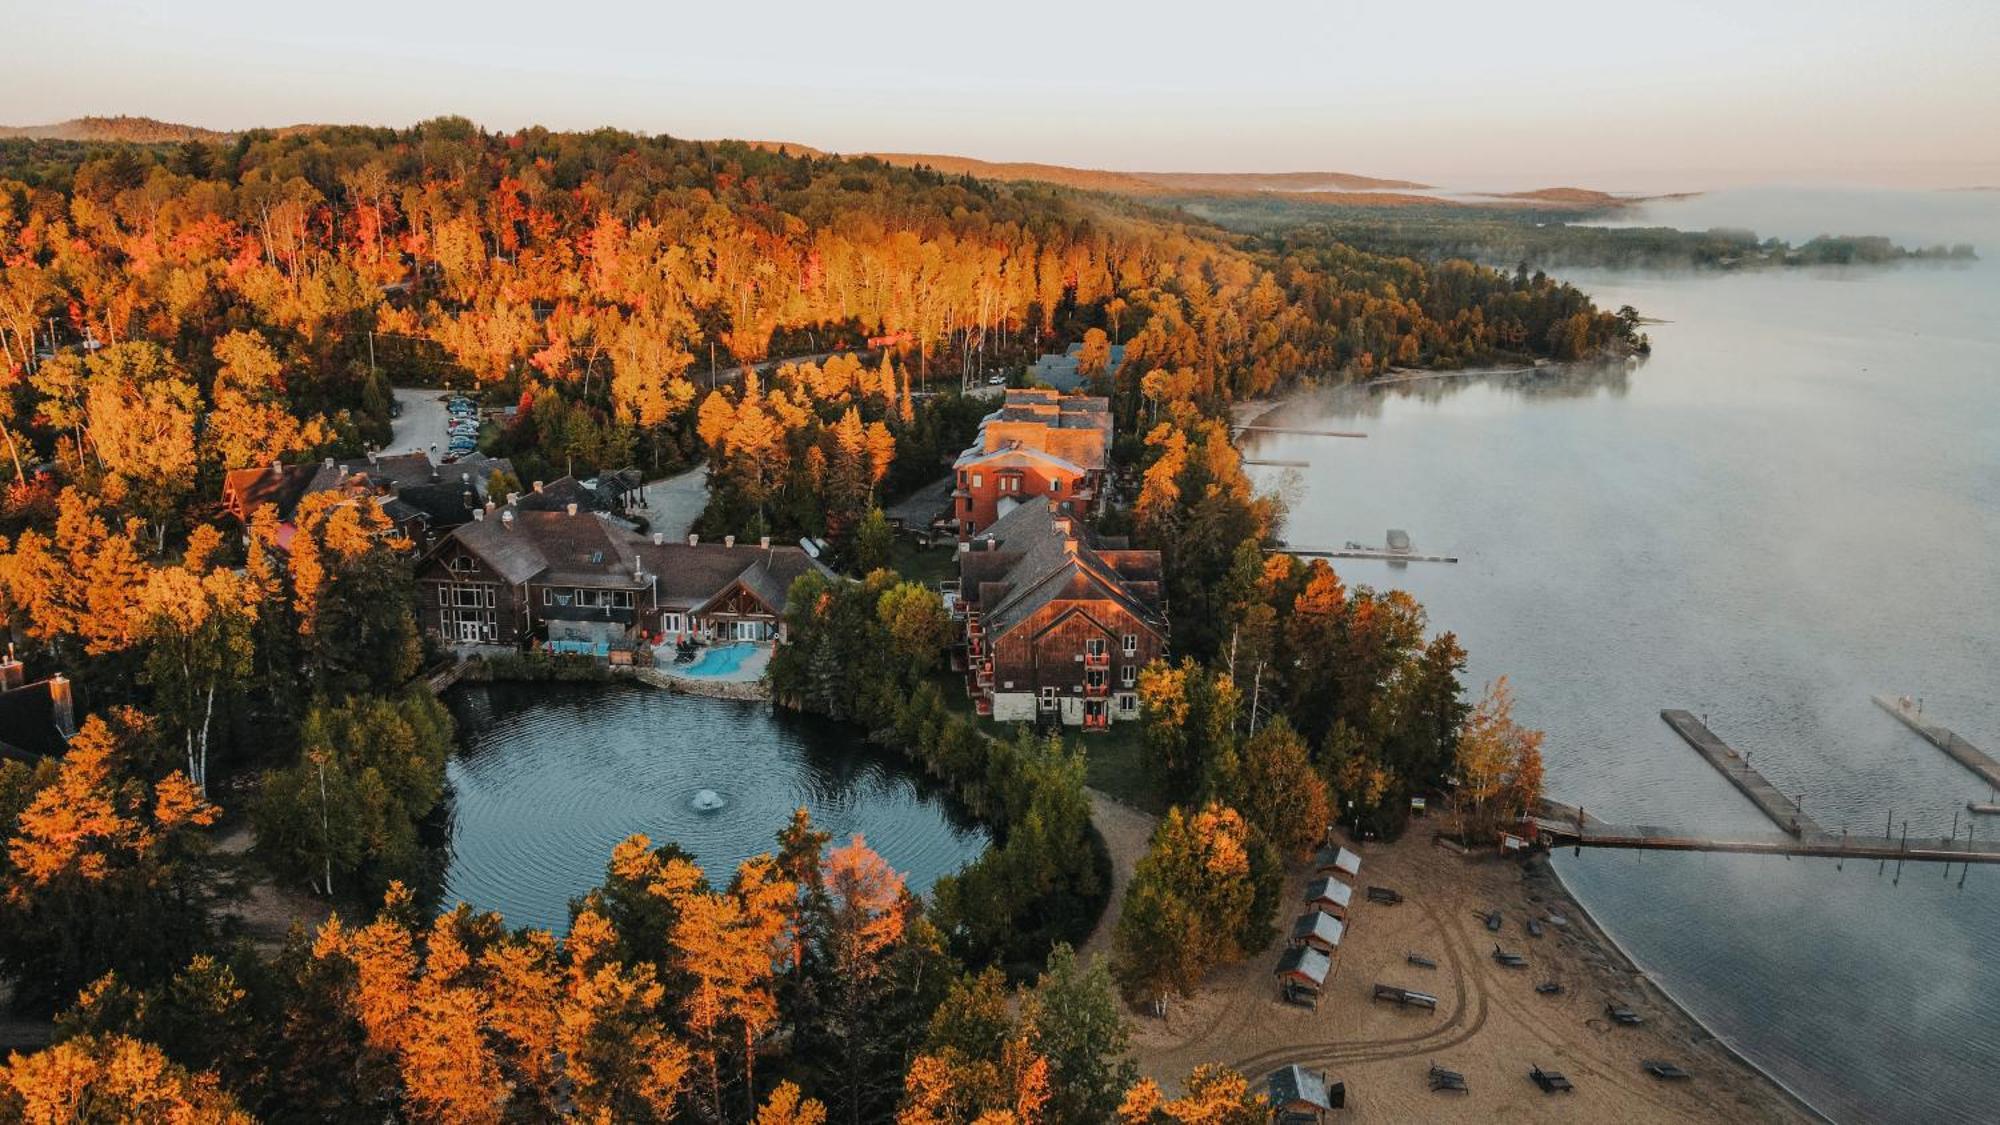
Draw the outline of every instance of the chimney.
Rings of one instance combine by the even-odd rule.
[[[374,449],[367,450],[367,459],[372,466],[378,462],[379,451]]]
[[[461,483],[469,485],[472,480],[470,472],[461,472]]]
[[[656,546],[662,546],[664,541],[664,534],[656,532],[652,536],[652,543]]]
[[[324,461],[324,466],[329,469],[334,467],[336,463],[335,458],[331,456],[327,456]]]
[[[700,537],[698,533],[690,533],[687,537],[688,546],[699,546]]]
[[[500,517],[504,527],[510,528],[515,518],[514,512],[510,509],[506,509],[501,511]]]
[[[0,662],[0,691],[10,691],[20,688],[24,682],[24,666],[14,655],[13,646],[9,645],[6,659]]]
[[[275,459],[271,464],[270,468],[272,475],[277,476],[282,475],[283,469],[282,464]]]
[[[476,521],[483,521],[485,517],[486,513],[485,509],[479,508],[475,508],[472,512],[472,518]]]
[[[506,502],[510,505],[517,504],[519,497],[519,493],[510,491],[506,495]]]
[[[533,491],[539,493],[543,491],[544,487],[544,482],[539,480],[533,481]]]
[[[58,727],[66,736],[74,732],[74,717],[73,700],[70,682],[61,673],[51,675],[47,682],[51,703],[52,718]]]
[[[771,548],[771,541],[770,536],[766,535],[760,537],[759,544],[760,549],[767,551]]]
[[[573,517],[577,515],[579,506],[574,502],[566,504],[566,510],[568,515]]]
[[[732,534],[724,536],[724,544],[726,549],[733,549],[735,538],[736,537]]]
[[[434,483],[441,481],[441,471],[436,465],[432,465],[430,472],[430,480]]]

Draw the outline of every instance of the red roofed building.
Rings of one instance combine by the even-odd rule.
[[[953,513],[962,541],[991,526],[1022,503],[1042,497],[1053,501],[1060,512],[1084,515],[1103,493],[1109,466],[1112,423],[1107,399],[1038,389],[1010,389],[1002,407],[982,420],[976,441],[954,463]]]

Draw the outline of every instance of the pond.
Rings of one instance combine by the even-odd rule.
[[[855,728],[775,710],[766,704],[689,697],[637,686],[496,683],[462,685],[446,697],[460,725],[461,752],[447,765],[449,824],[443,903],[501,912],[510,926],[528,925],[565,933],[570,899],[599,884],[613,846],[634,832],[677,843],[695,857],[715,884],[725,883],[741,860],[775,848],[774,835],[800,806],[838,843],[858,833],[920,892],[982,854],[990,838],[938,785],[911,769],[898,757],[864,744]]]

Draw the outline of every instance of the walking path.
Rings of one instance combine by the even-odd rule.
[[[1096,955],[1109,959],[1112,951],[1112,941],[1122,909],[1123,899],[1137,863],[1147,850],[1158,818],[1120,802],[1099,790],[1089,789],[1092,822],[1104,840],[1112,862],[1113,876],[1109,899],[1097,926],[1078,954],[1086,964]]]

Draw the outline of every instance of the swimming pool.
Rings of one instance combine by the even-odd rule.
[[[753,678],[751,671],[744,668],[744,664],[763,651],[763,646],[750,642],[738,642],[709,647],[690,665],[671,669],[674,674],[694,678]]]

